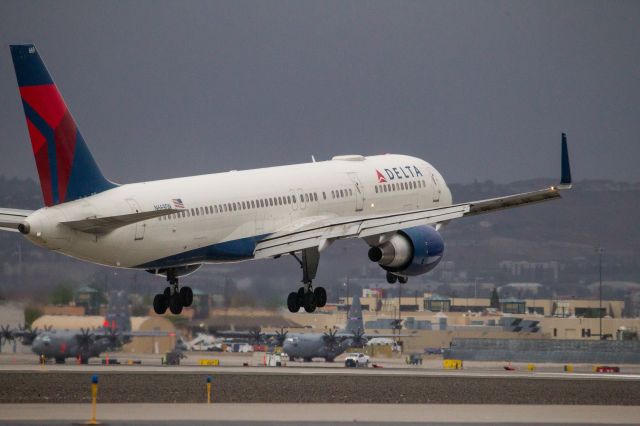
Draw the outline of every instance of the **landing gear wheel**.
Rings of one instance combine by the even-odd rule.
[[[168,302],[169,298],[170,300],[171,295],[171,291],[170,287],[166,287],[163,293],[163,294]]]
[[[299,298],[300,300],[299,294],[295,292],[291,292],[288,296],[287,301],[287,306],[290,312],[295,313],[299,311],[300,307]]]
[[[310,292],[305,293],[303,297],[303,306],[305,310],[307,313],[311,313],[315,311],[316,307],[316,303],[315,296],[313,292],[309,291]]]
[[[398,282],[401,284],[406,284],[408,281],[408,277],[405,277],[402,276],[398,277]]]
[[[181,313],[183,308],[182,302],[179,296],[179,294],[177,294],[169,298],[169,308],[172,314],[177,315]]]
[[[153,303],[154,312],[159,315],[163,315],[166,311],[168,306],[167,300],[169,299],[163,294],[156,294],[154,298]]]
[[[182,287],[180,290],[179,295],[181,302],[184,307],[188,307],[192,305],[193,299],[193,292],[191,288],[189,287]]]
[[[316,302],[316,306],[321,308],[325,306],[327,301],[327,295],[326,290],[322,287],[316,287],[314,291],[315,300]]]
[[[393,284],[397,282],[398,278],[397,276],[389,272],[387,272],[386,276],[386,280],[389,284]]]

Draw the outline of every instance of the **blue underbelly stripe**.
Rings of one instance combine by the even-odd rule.
[[[135,268],[163,268],[197,263],[212,262],[225,262],[245,260],[253,258],[253,254],[257,243],[270,234],[263,234],[263,235],[248,237],[215,244],[187,251],[135,266]]]

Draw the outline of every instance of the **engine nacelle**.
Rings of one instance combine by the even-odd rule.
[[[371,248],[368,254],[370,260],[376,262],[384,269],[390,272],[406,276],[414,276],[423,274],[435,268],[443,256],[444,250],[444,242],[440,234],[432,226],[418,226],[399,231],[382,244]]]

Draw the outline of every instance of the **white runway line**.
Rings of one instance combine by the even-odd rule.
[[[93,365],[48,365],[44,367],[37,365],[14,365],[6,364],[0,366],[0,372],[14,371],[19,372],[40,372],[44,371],[76,373],[80,372],[93,373],[107,372],[138,373],[155,373],[176,374],[180,373],[205,374],[257,374],[296,375],[362,375],[385,376],[436,377],[465,377],[488,378],[515,378],[573,380],[577,379],[590,380],[628,380],[635,381],[640,380],[640,374],[592,373],[577,372],[572,373],[560,372],[534,372],[504,371],[460,370],[456,371],[444,370],[409,369],[405,368],[399,369],[388,368],[378,369],[371,368],[355,369],[340,367],[285,367],[281,368],[259,367],[214,367],[192,366],[138,366],[116,365],[111,366]]]
[[[406,404],[196,404],[98,404],[97,419],[103,421],[234,421],[290,421],[361,422],[372,421],[400,423],[405,422],[424,422],[511,423],[527,422],[544,423],[636,424],[640,419],[640,406],[508,405]],[[79,421],[89,419],[90,404],[0,404],[0,421]]]

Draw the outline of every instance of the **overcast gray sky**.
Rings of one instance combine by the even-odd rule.
[[[7,44],[35,42],[104,173],[117,183],[309,161],[349,153],[374,154],[390,152],[420,156],[435,165],[450,183],[490,179],[501,182],[536,177],[556,177],[559,172],[559,143],[562,130],[568,133],[575,177],[640,181],[640,1],[329,1],[237,1],[34,2],[2,0],[0,10],[0,175],[37,177]]]

